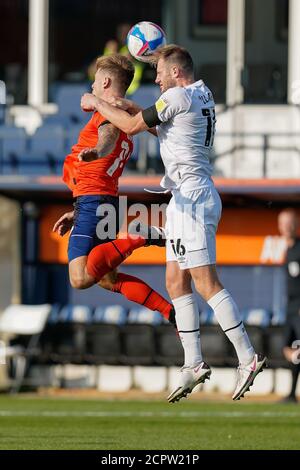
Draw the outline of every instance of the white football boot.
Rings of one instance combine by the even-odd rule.
[[[166,238],[165,229],[161,227],[147,225],[135,220],[129,224],[128,230],[129,234],[139,235],[143,237],[147,240],[147,244],[144,246],[153,246],[166,247]]]
[[[203,361],[195,367],[182,366],[181,373],[179,384],[177,388],[167,397],[168,402],[173,403],[180,400],[182,398],[187,396],[187,394],[191,393],[194,388],[199,384],[205,382],[205,380],[210,378],[211,370],[209,366]]]
[[[263,371],[263,369],[266,365],[267,358],[260,354],[255,354],[253,360],[247,365],[242,365],[240,364],[237,370],[237,383],[236,388],[232,397],[233,400],[239,400],[244,397],[244,395],[250,388],[252,386],[255,379],[258,374]]]

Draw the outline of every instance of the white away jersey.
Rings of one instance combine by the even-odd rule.
[[[215,105],[211,91],[205,86],[204,81],[200,80],[188,86],[171,88],[164,92],[155,104],[161,124],[156,127],[160,145],[161,156],[165,167],[165,176],[160,184],[165,188],[170,189],[197,189],[211,176],[212,170],[209,159],[210,152],[213,142],[215,127]]]

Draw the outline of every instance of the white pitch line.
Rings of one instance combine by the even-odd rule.
[[[172,411],[168,412],[136,411],[131,412],[113,411],[69,411],[52,411],[48,410],[42,411],[16,411],[0,410],[0,417],[66,417],[111,418],[146,418],[144,417],[180,418],[221,418],[300,418],[300,412],[294,411],[279,412],[274,411],[250,412],[235,411],[221,412],[215,411],[192,412]]]

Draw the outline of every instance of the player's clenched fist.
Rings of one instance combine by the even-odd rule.
[[[78,160],[80,161],[89,162],[98,159],[98,152],[96,148],[87,148],[83,150],[78,154]]]
[[[92,94],[90,93],[86,93],[82,96],[81,101],[81,107],[83,111],[87,112],[94,111],[97,102],[97,98]]]

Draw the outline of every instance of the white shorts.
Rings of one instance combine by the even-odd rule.
[[[185,191],[175,190],[166,211],[166,235],[167,261],[177,261],[182,270],[216,263],[216,232],[221,215],[222,207],[221,200],[218,193],[213,184],[201,187],[199,190]]]

